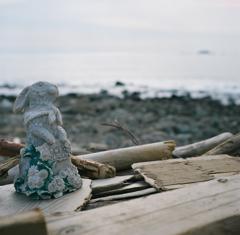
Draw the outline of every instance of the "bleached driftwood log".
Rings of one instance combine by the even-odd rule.
[[[109,165],[105,165],[94,161],[86,160],[80,157],[77,157],[72,155],[71,158],[72,163],[79,169],[79,173],[83,176],[90,177],[88,178],[94,179],[98,179],[115,177],[116,173],[116,172],[115,168]],[[20,151],[20,149],[25,147],[25,145],[13,143],[11,142],[0,140],[0,155],[8,157],[19,155]],[[5,179],[8,175],[7,173],[9,169],[17,165],[20,158],[19,157],[15,157],[10,159],[5,162],[0,163],[0,179]],[[11,148],[11,151],[8,150]],[[10,152],[11,154],[8,153]]]
[[[212,149],[220,144],[224,142],[233,136],[231,133],[227,132],[226,132],[209,139],[205,140],[199,142],[184,146],[180,147],[175,147],[177,148],[172,152],[173,157],[190,158],[188,157],[200,156],[204,154],[208,151]],[[221,153],[219,153],[215,153],[211,155],[217,155]],[[227,154],[231,155],[229,153],[225,153],[223,154]],[[240,138],[239,136],[239,140],[240,142]]]
[[[1,216],[0,223],[0,234],[3,235],[21,234],[28,235],[33,235],[31,234],[38,235],[48,235],[45,222],[43,214],[39,208],[35,208],[35,209],[28,211],[8,216],[2,217]]]
[[[222,143],[217,146],[204,154],[205,155],[212,155],[227,154],[231,156],[240,156],[240,133],[238,133]]]
[[[103,164],[108,164],[115,167],[117,171],[118,170],[121,170],[130,169],[132,164],[138,162],[152,161],[164,159],[168,159],[172,158],[172,152],[175,148],[175,143],[173,140],[162,142],[144,145],[125,148],[112,150],[96,153],[84,155],[79,156],[87,160],[93,160],[99,162]]]

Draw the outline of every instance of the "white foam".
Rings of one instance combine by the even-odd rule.
[[[142,98],[153,97],[171,97],[173,94],[178,95],[185,95],[189,93],[193,98],[200,98],[206,96],[210,96],[215,99],[220,99],[223,103],[227,103],[229,98],[233,98],[240,105],[240,88],[239,81],[240,67],[238,63],[240,56],[214,54],[210,56],[192,54],[188,55],[174,54],[148,53],[78,53],[66,54],[62,54],[18,54],[6,55],[0,54],[0,67],[1,75],[0,86],[6,84],[17,87],[10,89],[4,87],[0,87],[0,95],[18,95],[24,87],[41,80],[48,81],[59,85],[60,92],[61,96],[70,93],[80,93],[85,94],[98,93],[102,90],[106,90],[111,94],[123,97],[122,91],[126,90],[130,93],[135,92],[140,92]],[[125,83],[125,86],[115,86],[116,80]]]

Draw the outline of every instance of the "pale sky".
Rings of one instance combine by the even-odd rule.
[[[109,52],[124,51],[128,52],[137,51],[141,51],[184,52],[192,52],[205,49],[218,53],[240,53],[240,0],[121,0],[117,1],[111,0],[0,0],[0,53],[19,53],[58,52],[105,51]]]

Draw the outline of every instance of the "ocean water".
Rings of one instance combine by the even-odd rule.
[[[193,98],[210,96],[214,99],[219,99],[224,103],[228,103],[229,99],[233,99],[237,104],[240,104],[240,54],[216,53],[200,53],[196,52],[180,53],[105,53],[101,52],[97,53],[52,53],[24,54],[0,54],[0,95],[17,95],[24,87],[41,80],[56,83],[59,87],[61,95],[72,93],[96,93],[102,90],[107,90],[111,94],[117,95],[121,97],[124,90],[131,92],[140,92],[142,98],[151,97],[169,97],[173,95],[181,95],[190,94]],[[126,86],[114,86],[117,81],[123,82]]]

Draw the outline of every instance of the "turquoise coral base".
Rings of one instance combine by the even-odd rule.
[[[65,193],[72,192],[81,187],[82,181],[75,166],[68,166],[54,173],[52,169],[53,169],[54,165],[59,163],[59,161],[42,160],[40,157],[41,154],[33,147],[30,149],[26,149],[22,157],[24,160],[28,160],[29,164],[29,168],[23,173],[18,175],[14,182],[14,186],[17,192],[25,194],[35,199],[45,199],[56,198],[60,197]]]

